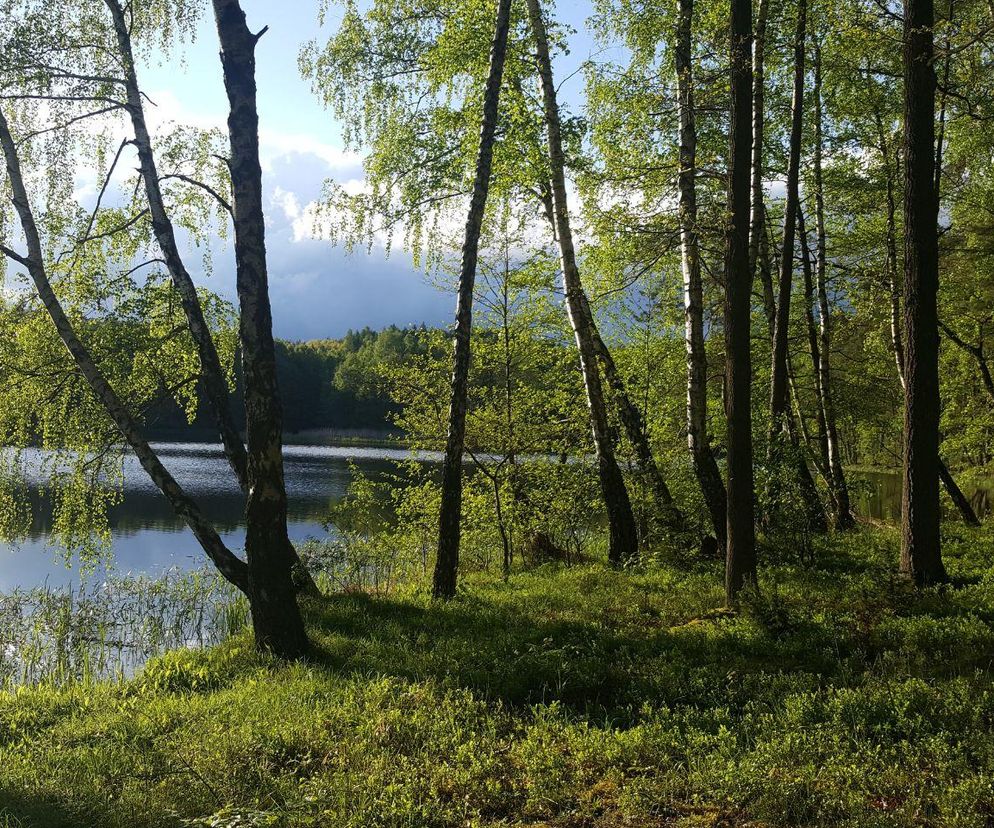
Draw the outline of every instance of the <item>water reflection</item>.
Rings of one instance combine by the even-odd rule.
[[[172,569],[200,569],[205,557],[191,532],[175,514],[133,457],[124,462],[124,501],[111,509],[109,517],[114,540],[114,570],[119,573],[145,573],[153,575]],[[395,469],[393,462],[410,456],[403,450],[318,446],[287,446],[284,453],[288,501],[289,533],[295,542],[325,535],[329,505],[345,495],[352,475],[350,462],[369,475],[379,476]],[[159,444],[155,446],[166,467],[212,519],[226,543],[236,551],[244,546],[243,499],[219,446],[211,444]],[[0,551],[0,593],[15,587],[76,584],[81,580],[79,566],[65,567],[59,551],[48,544],[52,521],[51,510],[43,505],[34,511],[34,522],[29,537],[4,552]],[[41,483],[41,455],[28,453],[25,458],[30,483]],[[106,574],[104,567],[97,567],[96,578]]]
[[[857,511],[860,516],[882,521],[896,523],[901,520],[902,480],[901,472],[897,470],[867,470],[861,469],[850,472],[850,484],[853,490],[853,498]],[[994,500],[994,481],[986,481],[973,485],[964,485],[964,491],[975,511],[982,519],[991,514]],[[954,508],[943,490],[942,495],[942,504],[946,514],[952,516]]]

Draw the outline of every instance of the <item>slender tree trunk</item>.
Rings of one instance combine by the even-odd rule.
[[[639,470],[648,483],[658,515],[664,528],[672,532],[678,532],[684,529],[684,518],[677,506],[652,452],[644,419],[640,410],[633,400],[607,346],[600,335],[585,293],[582,292],[580,297],[585,309],[585,314],[590,323],[591,338],[600,367],[608,386],[620,420],[627,436],[635,451]]]
[[[43,247],[23,180],[17,146],[10,132],[4,114],[0,110],[0,145],[3,151],[14,204],[27,245],[28,256],[20,256],[5,247],[3,253],[27,269],[40,299],[79,372],[114,423],[155,485],[165,496],[176,513],[187,523],[205,552],[225,578],[245,593],[248,588],[247,566],[227,549],[213,526],[164,466],[144,436],[139,424],[108,382],[75,330],[51,286],[46,270]]]
[[[823,391],[820,379],[821,373],[821,357],[818,332],[814,311],[814,276],[803,209],[798,208],[797,227],[802,257],[803,292],[808,346],[812,362],[816,403],[816,420],[818,428],[818,453],[821,468],[831,491],[831,479],[829,471],[828,442],[822,395]],[[800,408],[797,415],[801,417]]]
[[[751,131],[750,126],[752,73],[750,54],[752,34],[752,0],[730,0],[730,85],[731,97],[728,188],[728,222],[726,230],[725,277],[726,412],[728,428],[726,599],[733,606],[742,587],[756,578],[751,397],[751,313],[752,273],[749,260],[750,174]]]
[[[830,486],[835,507],[835,528],[843,531],[853,528],[855,524],[840,448],[831,377],[831,316],[827,284],[827,237],[825,217],[822,153],[823,139],[821,52],[820,45],[816,43],[814,54],[814,174],[817,248],[816,275],[819,316],[819,337],[820,359],[818,378],[825,430],[828,467],[831,477]]]
[[[459,281],[455,328],[453,340],[453,367],[450,395],[449,425],[442,471],[441,504],[437,556],[433,579],[433,595],[437,598],[450,598],[455,596],[459,556],[462,495],[462,466],[471,354],[472,308],[479,244],[490,181],[494,143],[499,111],[499,97],[505,59],[510,17],[510,0],[498,0],[494,34],[491,49],[489,73],[484,94],[483,113],[474,184],[465,230]]]
[[[905,262],[904,307],[905,352],[904,485],[902,503],[902,535],[901,570],[920,586],[946,579],[940,548],[938,330],[937,307],[938,271],[938,204],[934,182],[935,166],[935,105],[936,83],[933,61],[934,0],[906,0],[904,12],[904,88]]]
[[[710,443],[707,424],[707,369],[703,319],[703,291],[697,221],[696,171],[696,117],[694,109],[694,85],[692,67],[692,33],[694,0],[679,0],[676,54],[676,67],[680,121],[680,168],[678,177],[681,254],[684,289],[685,335],[687,358],[687,420],[688,442],[694,468],[715,533],[719,549],[724,552],[726,544],[727,524],[726,492]]]
[[[131,122],[154,235],[164,258],[166,266],[180,299],[199,356],[202,382],[215,419],[225,455],[244,492],[248,487],[246,450],[233,418],[228,389],[216,346],[204,316],[197,290],[183,262],[176,240],[173,225],[165,206],[150,136],[145,117],[143,99],[139,86],[132,49],[131,36],[124,10],[118,0],[104,0],[112,16],[124,73],[127,107]]]
[[[267,268],[255,74],[255,46],[264,30],[257,35],[249,31],[239,0],[213,0],[225,87],[229,103],[228,124],[232,188],[237,291],[240,305],[240,332],[248,445],[247,455],[246,550],[249,573],[249,597],[257,646],[285,658],[299,658],[309,651],[309,643],[296,597],[292,576],[294,556],[287,532],[287,506],[282,453],[282,415],[278,388]]]
[[[759,242],[758,261],[758,270],[762,291],[763,308],[767,323],[767,330],[771,348],[774,336],[776,312],[776,302],[773,287],[773,277],[774,263],[771,248],[769,218],[767,209],[763,206],[761,212],[763,216]]]
[[[784,429],[787,412],[787,356],[792,280],[799,194],[799,174],[803,121],[805,65],[806,0],[799,0],[794,47],[794,80],[783,236],[772,353],[770,408],[770,450]]]
[[[766,215],[764,205],[763,180],[763,155],[765,116],[765,37],[767,24],[769,0],[759,0],[757,11],[752,51],[752,126],[751,171],[750,258],[750,268],[754,276],[760,260],[760,247],[765,237]],[[770,299],[772,304],[772,281],[768,270],[767,275],[770,286]]]
[[[608,420],[594,342],[593,320],[588,310],[577,265],[568,209],[559,111],[545,26],[538,0],[527,0],[528,13],[536,45],[536,54],[542,89],[551,173],[551,184],[555,222],[560,251],[568,313],[578,348],[591,419],[591,423],[601,487],[607,511],[610,532],[609,557],[614,563],[625,560],[637,554],[637,535],[634,517],[626,485],[616,459],[610,437]]]

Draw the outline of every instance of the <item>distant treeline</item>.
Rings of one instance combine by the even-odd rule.
[[[380,380],[379,366],[400,364],[423,348],[424,328],[400,328],[392,326],[380,331],[367,328],[348,332],[343,338],[297,342],[277,341],[277,364],[284,416],[284,430],[288,433],[319,429],[389,431],[396,430],[392,422],[399,409]],[[163,398],[149,410],[147,418],[151,435],[159,439],[195,435],[206,440],[214,430],[213,418],[202,394],[197,414],[192,423],[172,398]],[[241,404],[242,386],[240,369],[236,367],[235,414],[237,425],[244,429],[244,412]]]

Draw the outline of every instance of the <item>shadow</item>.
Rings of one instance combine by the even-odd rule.
[[[31,794],[11,790],[0,783],[0,825],[11,828],[78,828],[99,822],[99,818],[92,814],[84,815],[77,811],[72,811],[60,800],[49,794]]]

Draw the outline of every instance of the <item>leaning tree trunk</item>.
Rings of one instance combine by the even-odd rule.
[[[775,454],[775,446],[781,439],[785,428],[788,411],[787,384],[787,356],[791,294],[799,194],[799,175],[803,120],[805,66],[806,0],[799,0],[794,47],[794,73],[792,111],[781,258],[772,352],[770,405],[770,455]]]
[[[934,182],[935,160],[934,150],[936,78],[933,63],[934,0],[906,0],[904,11],[904,153],[905,203],[904,360],[905,394],[901,570],[920,586],[945,580],[946,574],[941,555],[939,487],[939,408],[937,292],[938,288],[938,201]]]
[[[751,76],[750,53],[752,30],[752,0],[730,0],[730,85],[731,97],[728,188],[728,221],[726,229],[725,280],[726,414],[728,429],[726,599],[731,606],[744,585],[756,578],[751,397],[751,310],[752,274],[749,261]]]
[[[837,529],[845,531],[855,526],[848,487],[842,462],[831,377],[831,320],[827,286],[827,236],[825,223],[824,192],[822,169],[822,134],[821,57],[820,46],[816,43],[814,55],[814,173],[817,247],[816,275],[819,316],[819,342],[820,358],[817,376],[817,381],[825,428],[825,443],[832,496],[835,507],[835,524]]]
[[[145,117],[143,98],[138,82],[132,47],[131,35],[124,10],[118,0],[104,0],[112,16],[122,64],[128,112],[132,125],[139,162],[139,170],[146,193],[153,233],[181,302],[200,361],[200,371],[204,389],[214,415],[225,455],[244,492],[248,487],[246,451],[232,414],[227,384],[213,337],[207,324],[196,288],[182,260],[176,239],[173,224],[166,209],[151,140]]]
[[[204,551],[227,580],[244,592],[248,589],[248,574],[246,565],[228,550],[213,526],[163,465],[143,434],[140,425],[106,379],[77,333],[54,291],[48,278],[42,243],[23,181],[17,145],[11,134],[4,114],[0,110],[0,143],[4,156],[14,204],[28,249],[28,256],[21,256],[4,247],[3,253],[26,268],[35,286],[36,291],[60,338],[87,384],[134,453],[152,481],[167,499],[174,510],[190,527]]]
[[[593,332],[593,320],[587,310],[576,258],[568,211],[560,117],[545,26],[538,0],[527,0],[528,13],[536,45],[536,54],[543,95],[555,223],[560,251],[568,313],[578,349],[590,414],[593,438],[601,487],[607,511],[610,532],[609,557],[614,562],[621,562],[637,554],[637,531],[627,488],[615,456],[610,436],[607,412],[597,361]]]
[[[453,368],[451,382],[449,424],[442,470],[441,501],[437,555],[433,579],[433,593],[436,598],[450,598],[455,596],[459,556],[462,495],[462,470],[471,352],[472,306],[479,245],[491,175],[494,141],[498,117],[498,109],[510,20],[510,0],[498,0],[495,28],[491,49],[489,72],[484,93],[483,113],[474,184],[465,230],[458,290],[455,330],[453,340]]]
[[[635,451],[637,465],[643,480],[647,483],[661,523],[666,530],[675,533],[685,530],[685,520],[674,500],[660,468],[653,455],[644,418],[640,410],[633,400],[610,352],[600,333],[585,292],[581,286],[579,294],[590,329],[593,345],[601,370],[610,390],[613,403],[626,434]],[[549,190],[540,194],[541,203],[554,235],[558,238],[552,194]]]
[[[703,293],[699,241],[697,232],[696,159],[697,138],[692,65],[692,24],[694,0],[680,0],[675,54],[680,125],[680,166],[678,178],[681,255],[684,287],[685,337],[687,356],[687,421],[688,443],[694,468],[715,533],[719,550],[725,551],[727,530],[727,509],[725,488],[710,443],[707,425],[707,369],[703,317]]]
[[[249,574],[249,598],[257,646],[285,658],[301,657],[308,652],[309,643],[296,597],[292,576],[294,556],[287,532],[287,506],[282,453],[282,415],[277,382],[271,308],[269,297],[255,77],[255,46],[261,34],[250,33],[239,0],[213,0],[225,87],[230,109],[228,119],[237,287],[240,309],[240,339],[245,392],[248,494],[246,505],[246,552]]]

